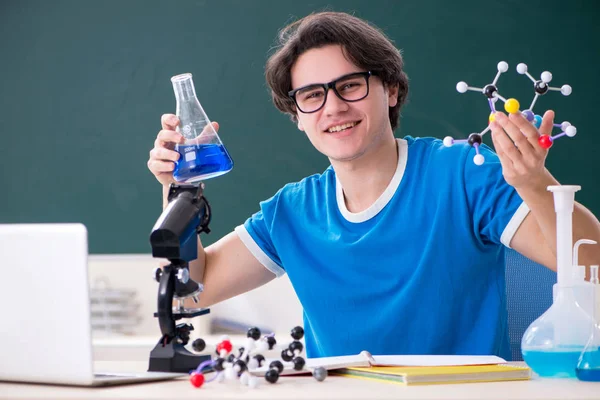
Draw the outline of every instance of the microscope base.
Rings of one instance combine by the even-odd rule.
[[[173,372],[188,373],[192,370],[196,369],[200,363],[211,359],[211,355],[197,355],[192,353],[185,348],[184,345],[172,342],[163,346],[162,339],[150,353],[149,367],[147,371],[154,372]]]

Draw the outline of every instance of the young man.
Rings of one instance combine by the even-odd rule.
[[[281,46],[267,62],[266,76],[276,107],[289,115],[317,149],[332,162],[327,171],[287,185],[260,205],[260,210],[227,236],[205,249],[199,244],[199,258],[190,267],[193,279],[205,283],[201,304],[207,306],[257,287],[287,272],[304,310],[307,355],[312,357],[354,354],[364,350],[379,354],[495,354],[510,359],[505,301],[504,250],[507,246],[548,267],[555,270],[555,217],[552,194],[545,188],[558,183],[543,166],[547,151],[537,145],[538,131],[521,116],[498,114],[491,133],[497,154],[482,145],[486,161],[481,167],[473,163],[474,150],[468,146],[444,147],[439,139],[428,138],[395,139],[393,133],[409,88],[400,53],[383,34],[360,19],[341,13],[328,12],[311,15],[283,29]],[[179,120],[172,114],[162,116],[162,125],[147,165],[167,190],[178,153],[168,147],[183,140],[175,130]],[[583,237],[600,241],[600,223],[587,209],[577,203],[573,217],[574,240]],[[600,263],[600,246],[582,246],[580,258],[583,264]],[[546,112],[540,132],[550,132],[554,113]]]

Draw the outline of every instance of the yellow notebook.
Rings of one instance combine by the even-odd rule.
[[[382,381],[405,385],[443,384],[452,383],[482,382],[516,380],[528,380],[531,376],[530,368],[526,367],[504,364],[490,365],[435,366],[411,367],[355,367],[339,369],[332,372],[340,375],[365,379]]]
[[[456,381],[481,381],[513,379],[529,379],[529,368],[510,367],[506,366],[506,361],[500,357],[487,355],[372,355],[366,350],[358,354],[352,355],[317,358],[306,358],[306,369],[299,371],[294,370],[292,362],[283,362],[284,369],[279,375],[287,375],[304,374],[317,368],[321,367],[336,373],[340,371],[349,376],[381,380],[404,384],[414,384],[421,381],[425,383],[442,383]],[[253,375],[264,376],[272,359],[267,359],[262,367],[249,370]],[[484,368],[491,367],[490,371]]]

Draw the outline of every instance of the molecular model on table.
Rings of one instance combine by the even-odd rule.
[[[241,384],[254,388],[259,385],[259,378],[251,373],[264,364],[265,358],[261,353],[274,348],[277,342],[274,335],[262,335],[259,328],[253,327],[248,330],[245,345],[237,350],[237,357],[232,344],[228,337],[224,336],[216,347],[217,358],[203,362],[190,374],[190,381],[192,385],[199,388],[206,382],[216,381],[233,380],[239,379]],[[265,380],[270,383],[276,383],[284,369],[284,362],[292,364],[295,371],[309,371],[305,369],[306,361],[302,356],[304,347],[300,341],[304,335],[303,327],[297,326],[291,330],[292,342],[280,352],[282,361],[274,360],[270,362],[268,371],[264,374]],[[317,381],[323,381],[327,376],[327,370],[322,367],[318,367],[311,371],[313,376]],[[215,373],[208,381],[204,375],[204,369],[212,369]]]
[[[482,136],[491,129],[489,125],[495,120],[496,107],[495,105],[498,100],[504,101],[504,110],[509,113],[515,113],[519,112],[520,105],[517,99],[511,98],[507,99],[500,95],[497,85],[500,75],[508,70],[508,64],[502,60],[497,66],[498,71],[493,81],[482,88],[469,86],[466,82],[462,81],[457,83],[456,88],[458,92],[464,93],[469,90],[479,92],[483,94],[487,97],[489,106],[491,111],[488,120],[488,125],[485,129],[478,133],[473,133],[469,135],[468,139],[457,140],[449,136],[445,137],[443,142],[446,147],[449,147],[456,143],[467,143],[475,148],[476,152],[474,159],[475,165],[482,165],[484,162],[484,156],[480,153],[479,148],[482,142]],[[526,76],[534,83],[534,97],[529,107],[520,113],[538,129],[541,125],[542,117],[534,113],[533,109],[539,96],[544,95],[550,91],[559,91],[565,96],[569,96],[572,91],[572,87],[566,84],[559,88],[555,87],[550,87],[549,84],[552,79],[552,74],[548,71],[542,72],[540,81],[535,79],[528,73],[527,65],[523,63],[519,63],[516,68],[518,73]],[[550,148],[555,140],[563,136],[574,137],[577,132],[576,127],[571,125],[567,120],[559,124],[553,124],[553,127],[562,129],[560,133],[553,136],[545,134],[541,135],[538,140],[539,145],[546,149]]]

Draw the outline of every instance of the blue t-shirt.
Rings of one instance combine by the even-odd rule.
[[[359,213],[350,213],[345,206],[342,188],[332,167],[323,172],[285,186],[270,199],[260,203],[260,210],[235,230],[240,238],[263,265],[277,275],[287,273],[303,308],[307,357],[318,357],[357,354],[363,350],[376,354],[440,354],[497,355],[510,360],[505,293],[505,248],[529,210],[513,188],[504,181],[498,157],[485,145],[480,147],[486,162],[479,167],[473,163],[474,149],[467,145],[456,145],[447,149],[438,138],[397,138],[399,154],[397,169],[387,189],[371,207]]]

